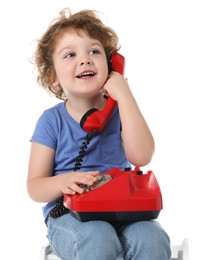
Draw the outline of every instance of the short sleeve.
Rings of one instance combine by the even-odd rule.
[[[44,111],[42,115],[40,117],[37,122],[32,136],[30,140],[32,142],[36,142],[47,146],[51,148],[56,149],[57,145],[57,141],[56,134],[57,128],[56,119],[54,118],[54,114],[52,114],[50,110],[46,110],[48,111]]]

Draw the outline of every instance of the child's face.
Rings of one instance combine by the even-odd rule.
[[[108,75],[108,67],[106,55],[104,49],[102,45],[99,41],[95,39],[91,39],[84,31],[80,31],[80,35],[73,31],[63,33],[61,37],[58,39],[53,55],[53,61],[56,74],[56,78],[54,82],[53,81],[53,86],[61,85],[65,93],[67,98],[76,96],[85,98],[86,97],[91,97],[97,94],[102,88],[107,79]]]

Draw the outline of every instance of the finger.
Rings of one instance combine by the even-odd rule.
[[[66,187],[63,191],[64,194],[75,195],[76,193],[77,192],[72,189],[68,187]]]
[[[82,194],[84,191],[84,189],[77,184],[73,184],[71,188],[72,192],[72,193],[76,194],[77,193]]]
[[[88,173],[92,175],[92,176],[96,176],[100,174],[100,172],[98,171],[92,171],[90,172],[86,172]]]

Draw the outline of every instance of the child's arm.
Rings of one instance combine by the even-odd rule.
[[[107,92],[112,98],[118,102],[119,111],[121,120],[122,128],[122,136],[126,155],[128,160],[135,166],[143,166],[149,163],[153,155],[154,151],[154,140],[149,128],[142,114],[132,93],[130,89],[127,80],[123,76],[116,72],[112,72],[109,76],[108,80],[105,85],[103,91]]]
[[[31,146],[31,150],[29,162],[28,176],[27,181],[27,186],[28,192],[31,198],[36,201],[41,202],[49,202],[61,197],[64,193],[69,194],[82,193],[85,191],[77,185],[79,184],[93,185],[99,172],[96,171],[92,172],[73,172],[62,174],[56,176],[52,176],[53,172],[54,161],[55,151],[52,149],[44,145],[32,142]]]

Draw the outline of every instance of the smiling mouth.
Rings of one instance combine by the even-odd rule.
[[[84,72],[76,76],[78,78],[85,78],[94,76],[96,74],[93,72]]]

